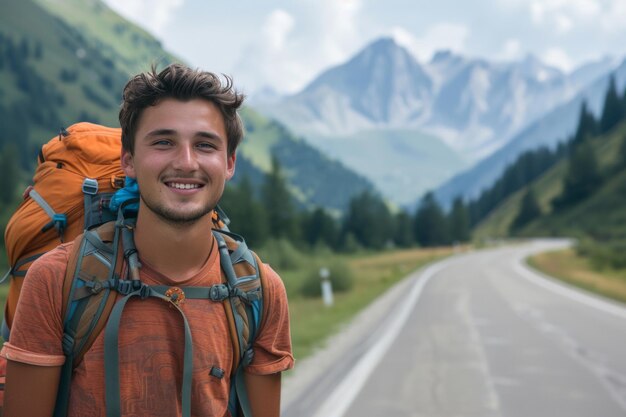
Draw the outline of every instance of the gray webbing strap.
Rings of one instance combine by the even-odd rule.
[[[29,196],[46,212],[51,219],[54,219],[55,214],[58,214],[52,208],[34,188],[32,188],[29,192]]]
[[[219,233],[214,233],[215,238],[218,242],[218,246],[220,254],[220,263],[223,270],[225,274],[229,284],[234,288],[237,283],[237,278],[228,250],[224,237]]]
[[[9,272],[14,276],[18,277],[19,276],[25,276],[27,271],[18,271],[18,269],[22,267],[24,265],[34,261],[35,260],[42,256],[45,253],[40,253],[18,260],[16,263]]]
[[[93,218],[92,205],[94,200],[94,196],[98,193],[99,185],[96,179],[89,178],[85,178],[82,185],[82,189],[84,197],[84,208],[83,212],[84,216],[84,222],[83,229],[85,230],[90,228],[93,223]]]
[[[245,384],[243,372],[244,367],[240,366],[237,370],[234,377],[235,381],[235,388],[242,413],[244,417],[252,417],[252,413],[248,396],[247,391]]]
[[[118,348],[120,323],[123,310],[128,300],[135,296],[143,298],[154,297],[166,300],[179,311],[184,321],[185,335],[183,369],[183,379],[181,392],[182,400],[182,417],[191,417],[191,397],[193,362],[193,349],[191,331],[186,316],[177,304],[170,302],[170,298],[152,290],[147,286],[143,285],[142,287],[124,297],[116,303],[112,311],[105,329],[104,351],[105,367],[105,401],[107,417],[121,417],[120,383],[119,372],[119,352]]]

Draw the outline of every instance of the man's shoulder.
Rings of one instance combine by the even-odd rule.
[[[259,265],[259,271],[263,288],[264,295],[266,299],[273,300],[277,297],[280,298],[286,297],[286,289],[283,281],[279,274],[270,266],[270,264],[261,262]]]
[[[45,253],[34,262],[29,269],[33,274],[35,271],[48,270],[46,271],[56,270],[65,273],[66,267],[69,260],[69,257],[74,246],[74,241],[63,243],[53,249]]]

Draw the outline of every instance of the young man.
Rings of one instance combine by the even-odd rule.
[[[211,213],[222,195],[225,184],[235,173],[236,149],[243,135],[242,123],[236,112],[244,98],[234,90],[230,78],[224,83],[215,75],[174,64],[158,73],[154,70],[136,76],[126,85],[120,116],[122,131],[122,167],[126,175],[136,179],[140,190],[140,201],[134,237],[141,264],[140,277],[145,284],[178,287],[215,285],[221,281],[218,248],[211,232]],[[4,416],[52,416],[61,366],[65,359],[62,348],[61,286],[72,244],[67,243],[48,253],[32,265],[25,280],[10,337],[2,352],[8,360]],[[181,416],[181,388],[183,370],[184,330],[180,314],[161,300],[132,298],[125,307],[119,331],[120,391],[122,416]],[[228,416],[229,378],[233,354],[227,318],[221,303],[189,298],[181,307],[189,323],[193,340],[192,416]],[[245,381],[254,417],[275,417],[279,415],[281,372],[293,366],[286,295],[282,281],[268,265],[261,265],[264,276],[264,319],[254,346],[254,359],[245,371]],[[101,333],[73,374],[69,407],[69,416],[105,416],[104,338]],[[210,371],[215,368],[227,371],[222,378]]]

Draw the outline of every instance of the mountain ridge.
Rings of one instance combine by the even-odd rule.
[[[464,57],[449,51],[439,51],[428,63],[421,63],[404,48],[390,38],[382,38],[371,43],[342,64],[326,70],[299,92],[283,97],[272,96],[265,104],[257,97],[254,101],[255,108],[262,113],[278,119],[319,149],[330,147],[333,155],[344,161],[355,160],[350,151],[338,152],[344,146],[337,143],[365,132],[376,131],[413,130],[415,140],[443,141],[456,155],[443,162],[449,175],[435,176],[423,186],[386,194],[392,200],[399,204],[418,199],[426,190],[437,188],[467,167],[498,151],[527,127],[572,97],[594,77],[607,72],[615,66],[614,60],[606,59],[588,64],[569,74],[544,64],[532,54],[517,62],[490,62],[484,59]],[[348,165],[382,187],[368,168],[368,158],[373,152],[359,152],[365,156],[363,160]],[[390,172],[407,165],[401,165],[406,155],[388,153],[389,159],[376,159]],[[429,177],[430,172],[412,169],[412,173],[420,177]],[[381,133],[380,140],[384,142],[390,134]]]

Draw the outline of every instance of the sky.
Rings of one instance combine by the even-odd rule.
[[[267,86],[280,93],[294,93],[303,88],[325,69],[343,63],[372,41],[384,36],[390,36],[409,49],[420,62],[428,62],[435,51],[445,49],[470,57],[499,61],[519,60],[531,54],[545,62],[566,71],[570,71],[583,63],[609,56],[621,58],[626,55],[626,0],[317,0],[238,0],[234,1],[190,0],[103,0],[112,8],[125,17],[141,26],[160,39],[165,48],[192,66],[233,76],[236,84],[249,95]]]

